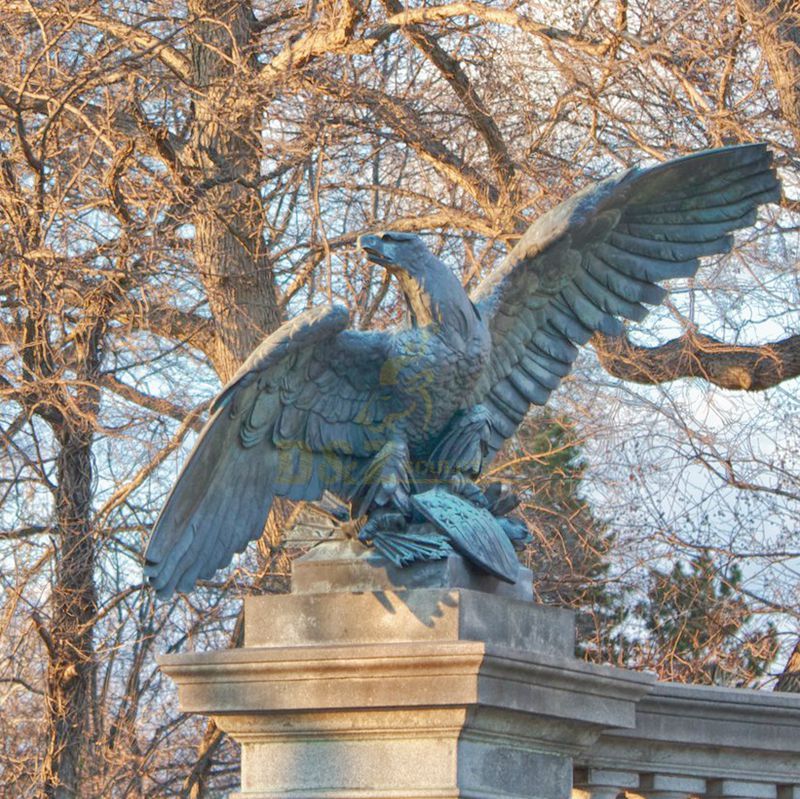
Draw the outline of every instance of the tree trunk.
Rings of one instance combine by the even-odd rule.
[[[251,4],[245,0],[190,0],[189,9],[200,20],[195,23],[192,53],[193,80],[198,89],[194,99],[195,124],[186,160],[199,169],[202,182],[218,184],[200,194],[191,214],[194,228],[193,254],[215,321],[216,343],[210,359],[223,381],[228,380],[255,346],[280,324],[272,267],[264,240],[262,198],[258,187],[261,161],[259,113],[243,82],[256,66],[250,51],[253,17]],[[210,721],[196,754],[196,761],[182,788],[181,795],[197,799],[203,795],[213,756],[225,735]]]
[[[49,725],[49,740],[44,764],[41,796],[50,799],[83,799],[90,795],[82,778],[94,737],[91,713],[94,669],[93,628],[96,612],[96,592],[94,580],[95,548],[90,519],[92,471],[91,450],[93,434],[90,424],[63,423],[56,431],[59,447],[57,462],[56,515],[59,537],[56,556],[56,580],[51,599],[51,623],[48,631],[40,628],[49,651],[46,691],[46,709]]]
[[[107,298],[100,297],[84,321],[72,330],[71,341],[74,346],[75,380],[59,384],[37,411],[51,428],[57,445],[54,499],[56,540],[55,579],[50,600],[50,622],[47,628],[36,615],[34,621],[48,651],[45,703],[48,741],[42,769],[39,794],[42,799],[88,799],[94,795],[92,775],[96,773],[96,731],[94,721],[95,656],[93,636],[97,615],[97,598],[95,582],[96,548],[92,519],[93,475],[92,448],[100,399],[98,378],[108,311],[113,304],[114,287]],[[49,336],[41,329],[41,360],[35,373],[44,374],[50,359]]]
[[[774,687],[774,691],[785,692],[800,693],[800,640],[798,640],[788,660],[782,673],[778,678]]]
[[[195,25],[192,55],[195,85],[199,88],[195,97],[195,123],[188,159],[199,169],[203,182],[219,183],[203,192],[193,208],[194,256],[216,323],[218,346],[212,359],[219,374],[226,381],[260,340],[278,326],[280,320],[270,262],[263,238],[262,201],[258,186],[261,151],[257,108],[246,84],[254,66],[250,43],[253,18],[251,3],[237,0],[191,0],[188,7],[199,20]]]

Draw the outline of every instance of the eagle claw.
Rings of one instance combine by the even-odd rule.
[[[461,473],[457,472],[450,477],[449,488],[451,492],[461,497],[479,507],[489,509],[489,503],[483,492],[475,482]]]
[[[370,515],[369,519],[362,529],[358,532],[358,539],[363,543],[367,543],[377,536],[388,533],[401,533],[405,531],[408,523],[406,517],[401,512],[387,509],[378,509]]]

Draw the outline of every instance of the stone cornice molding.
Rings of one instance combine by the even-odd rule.
[[[635,704],[652,688],[654,676],[585,663],[570,657],[527,652],[475,641],[407,642],[335,646],[249,647],[244,649],[162,656],[159,660],[162,670],[178,684],[183,710],[214,715],[366,708],[481,706],[499,708],[597,727],[596,732],[611,727],[631,727],[635,722]]]

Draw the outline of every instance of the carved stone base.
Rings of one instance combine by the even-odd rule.
[[[479,592],[463,562],[440,562],[440,569],[420,575],[404,569],[398,581],[390,568],[356,550],[348,561],[340,543],[295,563],[293,595],[252,597],[245,603],[245,645],[243,649],[162,657],[162,668],[177,682],[183,710],[209,715],[242,746],[242,799],[385,797],[389,799],[468,797],[568,799],[573,755],[588,747],[604,729],[633,727],[636,701],[650,689],[652,676],[586,664],[573,658],[574,626],[571,614],[495,593]]]

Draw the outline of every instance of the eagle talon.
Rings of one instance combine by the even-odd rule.
[[[475,505],[482,508],[489,508],[489,503],[483,492],[475,482],[461,473],[455,472],[450,479],[449,487],[451,492],[465,499]]]
[[[384,534],[397,534],[405,531],[408,523],[406,517],[398,511],[383,509],[379,509],[372,513],[368,521],[358,533],[358,539],[363,543],[369,543],[377,536]]]

